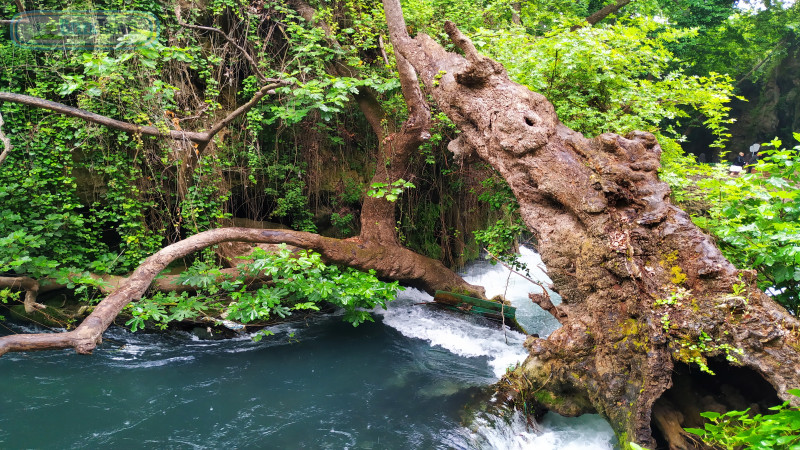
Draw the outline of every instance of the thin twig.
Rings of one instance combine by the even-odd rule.
[[[502,327],[504,334],[505,343],[508,344],[508,342],[505,324],[505,316],[504,309],[509,283],[510,281],[511,271],[509,271],[506,282],[503,296],[500,302],[501,304],[501,313]]]
[[[386,66],[389,66],[390,64],[387,54],[385,50],[383,39],[381,34],[378,37],[378,42],[381,54],[383,58],[384,62]]]
[[[186,23],[182,21],[180,6],[175,6],[175,14],[179,25],[185,28],[193,29],[202,31],[218,33],[227,41],[238,50],[241,54],[250,64],[252,69],[258,78],[262,83],[266,83],[269,81],[261,71],[256,62],[248,52],[242,47],[228,34],[217,28],[190,24]]]
[[[484,249],[487,253],[491,257],[512,272],[516,274],[530,282],[544,288],[544,284],[529,277],[523,274],[512,267],[506,263],[498,257],[489,251],[485,247]]]

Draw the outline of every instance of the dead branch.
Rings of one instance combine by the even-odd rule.
[[[486,249],[483,249],[496,261],[502,265],[512,273],[516,274],[528,281],[538,286],[542,289],[542,293],[528,293],[530,300],[552,315],[558,321],[563,324],[565,322],[567,315],[565,311],[553,304],[549,293],[544,283],[535,280],[523,274]]]
[[[382,35],[378,35],[378,45],[385,65],[388,66],[390,64],[385,48]]]
[[[181,10],[181,6],[176,4],[175,9],[175,13],[178,23],[182,27],[192,29],[220,34],[224,39],[238,50],[242,56],[247,60],[255,74],[262,83],[266,83],[269,82],[256,62],[246,49],[241,46],[228,34],[218,28],[189,24],[182,21]]]

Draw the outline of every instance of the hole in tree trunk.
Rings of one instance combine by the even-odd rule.
[[[656,449],[683,449],[706,448],[693,436],[681,430],[687,427],[702,428],[705,420],[700,416],[700,412],[711,411],[722,413],[733,410],[745,410],[750,408],[750,414],[769,413],[768,408],[781,403],[776,391],[759,373],[749,368],[732,366],[723,358],[710,358],[707,365],[716,375],[701,372],[697,366],[676,362],[673,374],[673,385],[654,403],[651,425],[657,444]]]

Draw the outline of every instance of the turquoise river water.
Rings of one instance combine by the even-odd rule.
[[[595,415],[569,419],[548,413],[543,423],[531,426],[518,415],[495,416],[481,411],[492,400],[490,387],[508,367],[524,359],[524,335],[417,304],[431,299],[429,295],[409,288],[385,311],[376,311],[376,322],[353,328],[334,315],[306,323],[274,326],[275,335],[256,343],[247,336],[223,341],[202,340],[184,333],[146,334],[115,328],[106,332],[104,345],[91,356],[78,356],[71,351],[12,354],[0,358],[3,387],[0,397],[0,448],[161,448],[192,449],[240,448],[289,449],[478,449],[597,450],[612,449],[613,434],[605,421]],[[538,289],[500,267],[477,261],[466,270],[467,281],[484,285],[489,295],[505,292],[519,310],[518,318],[528,331],[546,335],[559,325],[527,299],[527,291]],[[539,256],[523,247],[521,258],[534,268]],[[35,330],[18,326],[14,332],[30,332]],[[534,269],[542,280],[547,280],[543,272]]]

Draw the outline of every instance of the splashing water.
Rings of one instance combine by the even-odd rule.
[[[419,304],[433,300],[428,294],[409,288],[400,294],[387,311],[375,311],[383,316],[383,322],[406,336],[421,339],[463,357],[485,357],[495,377],[499,379],[507,369],[523,361],[528,354],[522,346],[526,336],[515,331],[498,329],[462,316],[454,320],[454,314],[444,310],[423,308]],[[504,449],[604,450],[613,448],[614,435],[608,423],[595,414],[571,419],[551,413],[547,413],[542,423],[532,428],[518,411],[506,417],[488,416],[482,413],[476,416],[469,427],[461,427],[447,438],[448,445],[457,448]],[[500,264],[493,264],[487,260],[471,262],[462,277],[469,283],[483,286],[489,298],[502,294],[517,309],[516,316],[519,323],[529,332],[545,337],[561,326],[552,316],[530,300],[527,293],[542,293],[542,287],[534,284]],[[521,247],[519,259],[529,270],[529,277],[546,287],[553,284],[545,271],[540,255],[530,248]],[[552,301],[557,305],[561,300],[558,294],[547,289]]]

